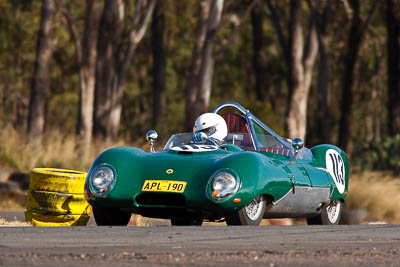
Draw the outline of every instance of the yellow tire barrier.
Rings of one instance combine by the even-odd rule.
[[[84,186],[87,173],[71,170],[48,168],[34,168],[31,172],[27,203],[27,210],[25,213],[26,220],[36,226],[78,226],[87,225],[91,208],[84,198]]]
[[[25,211],[25,216],[26,220],[30,222],[34,226],[85,226],[90,218],[89,215],[59,215],[55,214],[49,215],[38,212],[29,211]]]
[[[34,168],[31,172],[30,182],[29,189],[37,191],[45,191],[65,193],[76,194],[82,194],[86,178],[87,173],[78,171],[60,169],[48,168]]]
[[[33,210],[43,212],[63,214],[90,214],[90,209],[88,209],[88,204],[84,198],[83,194],[67,194],[55,192],[40,191],[28,190],[27,207],[28,210]]]

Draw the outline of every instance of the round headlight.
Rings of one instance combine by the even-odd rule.
[[[239,181],[236,175],[235,175],[228,171],[224,170],[217,173],[214,177],[211,186],[212,193],[212,197],[213,197],[218,199],[227,197],[237,192],[239,187]]]
[[[91,175],[91,184],[93,188],[98,193],[102,193],[108,191],[113,184],[115,179],[115,177],[114,172],[112,168],[107,166],[102,166],[95,168]]]

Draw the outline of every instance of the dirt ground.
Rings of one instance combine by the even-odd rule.
[[[167,226],[149,227],[68,227],[45,228],[31,227],[0,227],[0,266],[30,266],[34,265],[49,266],[99,265],[138,266],[192,265],[201,266],[287,266],[291,265],[302,266],[397,266],[400,253],[400,225],[342,225],[338,226],[271,226],[249,227],[171,227]]]

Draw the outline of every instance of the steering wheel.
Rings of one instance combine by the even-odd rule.
[[[192,140],[195,143],[199,143],[204,141],[208,141],[212,143],[214,145],[219,147],[220,146],[218,142],[215,138],[209,137],[205,133],[201,132],[198,132],[194,134],[193,133]]]

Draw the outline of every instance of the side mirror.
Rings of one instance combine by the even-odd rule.
[[[146,139],[149,143],[150,148],[150,152],[155,152],[154,148],[154,144],[155,142],[158,138],[158,133],[154,130],[149,130],[146,134]]]
[[[292,140],[292,146],[296,151],[297,149],[297,151],[302,149],[304,147],[304,143],[302,139],[300,138],[296,138]]]
[[[292,140],[292,146],[294,149],[295,150],[294,153],[293,159],[291,161],[292,164],[294,164],[296,160],[298,153],[298,151],[302,149],[304,147],[304,143],[302,139],[300,138],[296,138]]]

